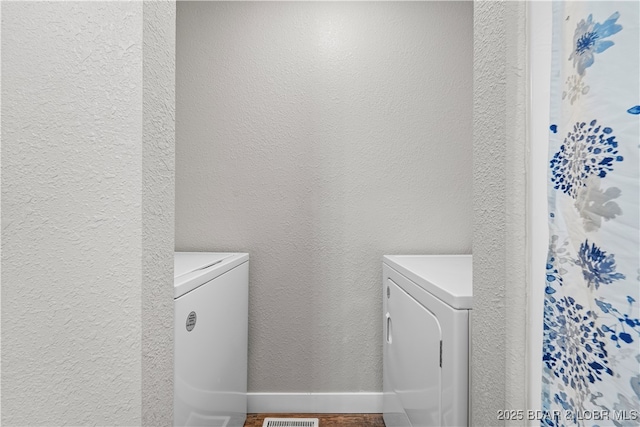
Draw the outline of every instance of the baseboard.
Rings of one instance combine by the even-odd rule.
[[[382,392],[365,392],[363,393],[248,393],[248,413],[382,413]]]

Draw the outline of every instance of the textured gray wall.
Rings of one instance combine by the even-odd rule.
[[[250,292],[249,390],[253,392],[349,392],[381,390],[381,255],[398,253],[470,253],[472,210],[472,2],[309,3],[305,2],[179,2],[177,30],[176,131],[176,250],[248,251],[251,255]]]
[[[173,46],[175,3],[98,2],[2,2],[2,300],[2,425],[172,425],[172,363],[173,139]]]
[[[524,425],[524,421],[506,422],[497,420],[497,411],[507,409],[526,410],[526,346],[526,285],[527,281],[526,220],[526,102],[527,76],[526,59],[525,2],[500,2],[480,1],[474,3],[474,51],[473,170],[474,194],[473,203],[474,307],[472,311],[471,421],[474,426]]]
[[[143,124],[142,147],[142,275],[142,423],[146,426],[170,426],[173,422],[173,281],[175,168],[174,163],[175,137],[175,33],[176,1],[156,0],[143,2]]]
[[[2,2],[2,319],[2,425],[87,425],[91,424],[140,425],[141,303],[141,170],[142,84],[142,3],[121,2]]]

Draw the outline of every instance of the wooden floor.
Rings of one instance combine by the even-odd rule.
[[[382,414],[248,414],[244,427],[262,427],[264,418],[268,417],[279,418],[319,418],[319,427],[385,427],[382,416]]]

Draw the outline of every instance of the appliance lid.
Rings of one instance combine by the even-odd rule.
[[[399,272],[425,290],[435,296],[455,309],[471,309],[473,300],[472,277],[472,255],[389,255],[383,257],[383,262]]]
[[[207,283],[242,264],[249,261],[249,253],[224,253],[202,252],[174,252],[174,298],[178,298],[199,287]]]
[[[175,252],[174,259],[174,279],[199,270],[203,270],[221,262],[225,259],[235,254],[232,253],[218,253],[204,252],[200,253],[194,252]]]

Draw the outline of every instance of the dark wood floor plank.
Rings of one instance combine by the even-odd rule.
[[[381,414],[289,414],[281,414],[248,414],[245,427],[262,427],[263,422],[265,417],[282,418],[318,418],[320,427],[385,427]]]

